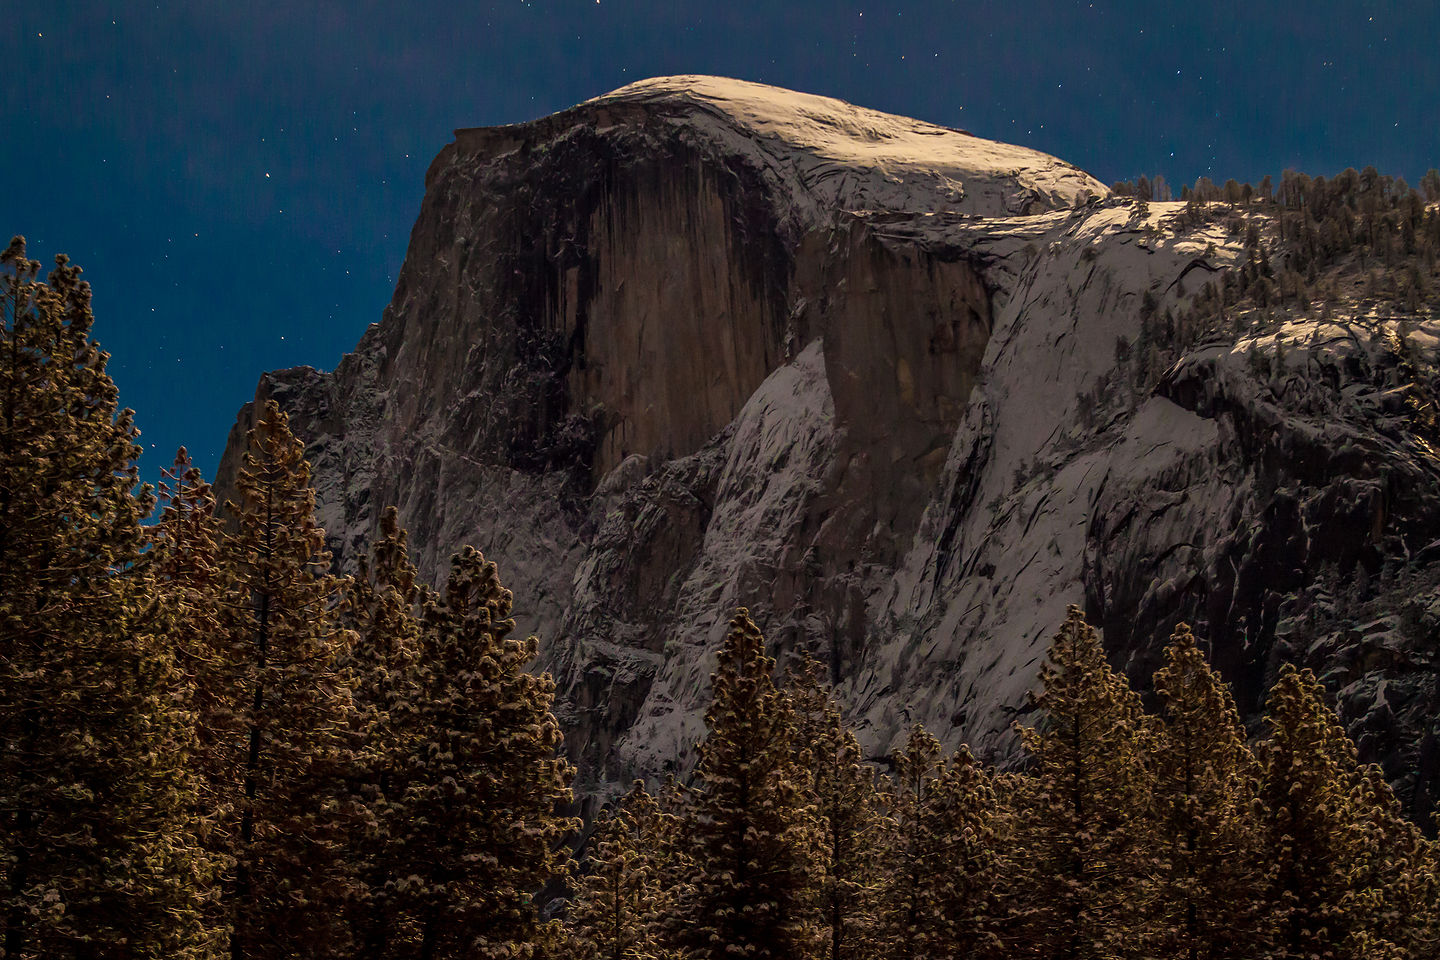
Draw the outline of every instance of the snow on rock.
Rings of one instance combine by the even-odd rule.
[[[583,790],[599,798],[640,776],[687,770],[694,762],[715,651],[735,605],[749,606],[783,661],[803,651],[824,661],[872,756],[886,752],[912,721],[1003,761],[1047,643],[1069,603],[1082,603],[1121,666],[1143,685],[1177,619],[1193,623],[1251,717],[1280,660],[1300,659],[1326,674],[1369,750],[1401,784],[1416,766],[1416,727],[1435,705],[1416,646],[1435,613],[1373,611],[1374,631],[1351,631],[1345,618],[1379,594],[1352,600],[1332,582],[1401,559],[1440,578],[1440,463],[1416,427],[1409,378],[1417,362],[1433,363],[1440,322],[1345,304],[1323,320],[1312,313],[1207,331],[1197,342],[1154,344],[1143,310],[1182,312],[1197,292],[1246,255],[1224,222],[1181,223],[1182,204],[1113,201],[1093,178],[1046,155],[823,98],[712,77],[648,80],[527,125],[461,131],[436,159],[394,298],[384,317],[332,373],[285,371],[263,377],[257,399],[276,396],[310,444],[322,517],[342,564],[365,544],[385,504],[398,503],[424,576],[438,581],[450,550],[471,542],[500,563],[522,630],[537,632]],[[219,480],[231,475],[252,407],[242,411]],[[1162,371],[1136,365],[1163,346],[1174,354]]]
[[[797,536],[825,493],[824,478],[835,452],[834,411],[818,340],[803,350],[792,364],[778,368],[751,397],[732,426],[710,450],[697,455],[697,460],[713,456],[712,489],[706,492],[715,505],[690,556],[673,570],[673,612],[646,711],[638,716],[614,757],[620,769],[662,769],[691,760],[690,749],[703,731],[698,724],[709,694],[709,676],[732,611],[745,604],[775,632],[800,611],[776,597],[785,568],[803,563],[806,544]],[[619,520],[617,549],[632,554],[649,546],[634,536],[637,525],[624,519],[623,509],[610,517]],[[610,603],[609,590],[584,584],[577,592],[580,602],[602,608]],[[644,501],[652,499],[643,486],[632,495]]]
[[[965,740],[983,754],[1003,756],[1014,746],[1010,727],[1036,679],[1045,648],[1070,603],[1084,603],[1087,550],[1096,499],[1107,486],[1171,471],[1175,464],[1202,455],[1215,427],[1164,399],[1121,398],[1114,376],[1116,340],[1135,337],[1139,302],[1145,290],[1181,300],[1180,278],[1192,261],[1191,244],[1147,237],[1126,206],[1046,221],[1047,230],[1010,258],[1023,261],[997,317],[984,362],[985,383],[972,394],[967,417],[952,441],[939,496],[931,501],[909,552],[884,594],[877,599],[876,670],[853,678],[853,697],[879,741],[890,742],[917,719],[952,740]],[[1085,424],[1077,411],[1083,393],[1097,388],[1113,404],[1112,419]],[[912,691],[902,699],[892,695],[897,686]]]
[[[1108,189],[1096,179],[1061,160],[1037,151],[985,139],[963,131],[852,105],[839,100],[743,81],[707,76],[679,76],[648,79],[629,85],[588,103],[689,104],[717,116],[777,165],[788,167],[821,206],[854,211],[925,212],[949,211],[987,215],[1031,212],[1108,196]]]

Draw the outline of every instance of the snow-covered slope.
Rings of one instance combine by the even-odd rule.
[[[728,139],[741,138],[744,149],[762,151],[769,163],[789,169],[822,208],[898,212],[959,212],[988,215],[1032,212],[1108,196],[1110,191],[1094,177],[1056,158],[1030,149],[989,140],[962,131],[857,106],[838,100],[749,82],[709,76],[673,76],[640,81],[588,102],[592,105],[635,104],[662,109],[689,106],[709,114],[730,128]]]
[[[1247,219],[1269,243],[1273,225],[1256,209],[1190,223],[1179,204],[1153,203],[1146,215],[1081,172],[1045,155],[833,101],[734,81],[689,77],[646,81],[526,125],[461,131],[436,159],[394,298],[384,317],[331,374],[301,369],[265,375],[257,399],[276,395],[310,441],[323,521],[342,559],[362,549],[384,505],[398,503],[424,573],[438,579],[449,551],[470,542],[499,562],[523,629],[538,633],[584,786],[601,794],[636,775],[688,769],[701,728],[714,650],[734,605],[748,606],[783,656],[803,650],[825,661],[870,750],[879,756],[912,720],[1003,760],[1050,634],[1071,602],[1083,603],[1121,663],[1143,682],[1176,619],[1192,621],[1252,715],[1280,659],[1304,659],[1343,692],[1347,720],[1403,787],[1414,778],[1417,733],[1436,707],[1424,631],[1440,628],[1440,605],[1357,634],[1337,616],[1334,581],[1403,561],[1411,585],[1439,558],[1440,462],[1396,393],[1399,371],[1434,362],[1438,321],[1342,302],[1329,313],[1256,314],[1194,337],[1167,330],[1201,287],[1241,261]],[[231,472],[251,407],[243,411],[221,472]],[[1374,589],[1344,608],[1372,611]]]

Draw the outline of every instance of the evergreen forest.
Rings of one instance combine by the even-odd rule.
[[[441,585],[421,582],[393,507],[354,576],[337,576],[320,529],[302,441],[274,402],[258,414],[231,503],[222,504],[182,449],[158,491],[140,482],[134,413],[122,407],[94,335],[89,285],[63,255],[45,278],[17,237],[0,259],[0,956],[8,960],[345,958],[652,960],[1397,960],[1440,956],[1440,849],[1402,811],[1379,768],[1362,764],[1323,687],[1309,671],[1283,667],[1266,700],[1263,728],[1247,730],[1200,637],[1177,624],[1147,704],[1107,659],[1098,634],[1073,605],[1052,639],[1012,763],[998,770],[915,725],[889,757],[867,757],[815,663],[793,660],[781,671],[747,610],[736,611],[716,660],[698,763],[685,779],[636,784],[587,826],[579,819],[550,677],[529,672],[538,640],[516,635],[513,598],[494,563],[469,546],[457,552]],[[1343,224],[1349,207],[1313,213],[1326,188],[1287,182],[1282,193],[1292,240],[1315,246],[1304,275],[1277,279],[1257,266],[1245,294],[1325,283],[1331,215]],[[1422,211],[1394,256],[1432,257],[1438,220]],[[1402,301],[1419,287],[1404,274],[1393,294]]]

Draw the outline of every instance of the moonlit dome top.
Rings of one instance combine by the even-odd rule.
[[[1014,194],[1017,188],[1049,207],[1071,205],[1078,196],[1108,196],[1106,186],[1079,169],[1052,156],[1028,148],[992,141],[959,130],[858,106],[839,100],[741,80],[694,75],[653,78],[636,82],[586,103],[601,104],[620,102],[687,105],[724,120],[769,147],[800,151],[833,168],[844,167],[874,170],[896,185],[906,182],[937,188],[959,207],[983,207],[963,211],[989,214],[1018,213],[1015,196],[993,210],[996,193]]]

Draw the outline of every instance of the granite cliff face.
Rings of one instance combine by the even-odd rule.
[[[1384,605],[1385,590],[1424,598],[1440,578],[1440,460],[1396,392],[1399,368],[1432,370],[1439,323],[1427,316],[1387,317],[1359,302],[1320,319],[1274,317],[1189,339],[1153,377],[1136,366],[1149,346],[1145,317],[1185,307],[1200,287],[1243,258],[1241,237],[1216,224],[1179,225],[1179,203],[1138,210],[1077,169],[1043,154],[817,97],[712,77],[648,80],[531,124],[463,131],[436,157],[392,305],[333,372],[296,369],[264,375],[256,399],[277,398],[310,445],[324,524],[343,563],[364,547],[384,505],[398,504],[424,574],[437,578],[450,551],[471,542],[497,561],[516,595],[521,629],[538,633],[584,785],[600,793],[638,774],[685,768],[693,760],[714,652],[733,606],[747,605],[782,651],[810,651],[826,662],[869,747],[879,754],[910,721],[1003,760],[1047,641],[1070,602],[1083,602],[1121,664],[1145,680],[1174,621],[1190,619],[1251,712],[1281,659],[1302,659],[1325,673],[1366,748],[1410,794],[1433,709],[1439,604]],[[220,468],[223,489],[255,407],[246,406]]]

